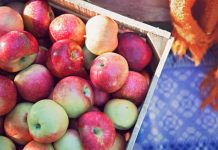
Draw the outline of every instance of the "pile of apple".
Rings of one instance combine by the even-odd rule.
[[[145,70],[151,59],[152,55],[152,51],[149,45],[139,36],[135,33],[131,32],[127,32],[119,33],[117,23],[110,18],[105,16],[99,15],[89,19],[86,23],[76,16],[71,14],[63,14],[55,16],[51,8],[45,0],[31,0],[25,5],[19,2],[13,2],[5,6],[0,6],[0,136],[0,150],[16,150],[14,149],[35,150],[120,150],[125,149],[126,143],[129,137],[123,135],[129,135],[130,130],[133,128],[138,116],[138,111],[137,107],[141,105],[145,98],[149,85],[150,80],[148,74]]]

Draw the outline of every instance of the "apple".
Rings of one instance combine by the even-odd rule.
[[[138,105],[142,103],[144,100],[147,93],[148,87],[149,89],[149,84],[145,77],[141,74],[137,72],[133,71],[129,71],[128,77],[126,82],[125,83],[122,87],[122,88],[117,91],[116,92],[112,94],[114,98],[120,98],[127,99]]]
[[[76,42],[77,44],[81,45],[84,43],[85,29],[85,25],[81,19],[76,16],[72,14],[62,14],[54,19],[51,23],[49,27],[49,30],[50,36],[53,42],[58,41],[64,39],[69,39],[72,41]]]
[[[79,118],[79,131],[82,143],[83,146],[85,150],[106,150],[110,148],[113,144],[115,140],[115,136],[116,134],[114,126],[112,122],[108,116],[102,112],[88,112],[84,114]]]
[[[92,107],[94,99],[94,96],[93,91],[89,83],[85,79],[78,77],[74,76],[70,76],[68,77],[67,77],[58,82],[53,91],[52,95],[52,99],[63,107],[67,113],[70,118],[76,118],[80,116],[82,114],[87,111]]]
[[[99,111],[101,110],[97,107],[93,106],[93,107],[89,109],[89,112],[94,111]]]
[[[30,136],[27,121],[27,116],[33,104],[32,103],[24,102],[25,103],[20,103],[5,117],[4,126],[5,131],[8,137],[9,137],[17,143],[23,145],[27,143],[32,140],[32,137]]]
[[[91,84],[94,94],[94,105],[96,106],[100,106],[98,107],[102,106],[107,103],[107,102],[110,98],[110,94],[103,91],[97,88],[93,85],[91,81],[90,82],[90,86]]]
[[[53,83],[53,78],[47,68],[42,65],[38,64],[34,64],[23,70],[16,75],[14,81],[18,90],[20,95],[26,100],[28,101],[35,102],[37,101],[48,97],[52,89]]]
[[[118,133],[116,133],[116,136],[115,141],[113,145],[109,150],[125,150],[126,148],[126,142],[124,136]]]
[[[48,33],[48,31],[50,23],[54,18],[54,14],[51,8],[48,4],[47,1],[41,0],[32,0],[27,3],[26,3],[25,7],[23,11],[23,18],[26,29],[31,32],[34,36],[39,37],[45,37]]]
[[[125,59],[125,58],[118,54],[111,52],[107,52],[109,53],[105,53],[99,56],[93,61],[90,71],[90,76],[91,80],[94,85],[94,86],[103,91],[108,93],[112,93],[118,90],[123,86],[127,79],[128,75],[128,65],[126,60]]]
[[[0,150],[16,150],[15,144],[8,138],[4,136],[0,136]]]
[[[27,121],[29,129],[30,134],[33,138],[33,140],[42,143],[51,143],[57,140],[62,137],[65,133],[67,129],[69,122],[68,116],[67,115],[63,108],[55,102],[51,100],[47,99],[45,99],[37,102],[33,105],[27,117]]]
[[[1,136],[4,132],[4,119],[1,115],[0,117],[0,134]]]
[[[112,99],[106,104],[104,108],[104,112],[107,114],[114,124],[116,129],[123,130],[127,130],[131,128],[135,123],[137,119],[138,115],[137,106],[136,108],[135,104],[130,101],[123,99]]]
[[[15,2],[11,2],[7,4],[7,6],[15,10],[21,15],[22,15],[24,8],[24,3],[16,1]]]
[[[0,110],[0,116],[2,116],[6,114],[11,111],[14,107],[16,103],[17,95],[17,91],[15,85],[12,80],[9,79],[4,76],[0,75],[0,107],[1,105]]]
[[[81,142],[80,137],[77,131],[72,129],[68,129],[64,136],[63,136],[53,144],[55,149],[56,150],[83,150],[83,148]]]
[[[150,79],[151,80],[149,72],[145,70],[141,71],[143,72],[139,72],[145,77],[147,85],[151,84],[150,83]]]
[[[34,62],[35,64],[39,64],[46,65],[48,55],[49,51],[46,47],[42,46],[39,46],[39,50],[36,58]]]
[[[83,47],[84,57],[84,65],[87,70],[90,70],[91,66],[93,61],[97,56],[92,53],[88,50],[86,46]]]
[[[152,52],[151,48],[148,44],[147,42],[146,42],[139,36],[135,33],[133,32],[127,32],[119,34],[118,39],[118,43],[117,52],[124,57],[125,57],[129,65],[129,68],[132,70],[136,71],[140,71],[146,67],[150,62],[152,57]]]
[[[68,39],[63,39],[65,40],[61,40],[54,43],[50,51],[47,62],[47,65],[51,72],[56,76],[60,78],[62,78],[68,76],[73,75],[81,69],[82,69],[83,65],[83,61],[84,57],[82,49],[78,44]]]
[[[118,26],[116,22],[112,19],[106,16],[102,15],[96,15],[88,20],[86,24],[86,39],[85,44],[89,51],[96,55],[100,55],[107,52],[111,52],[115,50],[118,44],[118,39],[117,34],[118,36]]]
[[[0,37],[0,68],[6,71],[11,72],[16,72],[22,70],[32,64],[37,56],[38,50],[39,49],[37,40],[35,39],[33,35],[25,31],[12,31]]]
[[[0,37],[8,32],[15,30],[19,31],[23,31],[24,29],[23,20],[21,16],[18,12],[11,8],[6,6],[0,6]]]
[[[51,145],[53,144],[44,144],[34,141],[29,142],[28,145],[27,143],[23,149],[24,150],[54,150],[53,146]]]

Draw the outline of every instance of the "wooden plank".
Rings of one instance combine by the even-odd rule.
[[[160,22],[166,21],[170,21],[169,8],[169,0],[124,0],[88,0],[92,3],[95,4],[104,8],[118,13],[143,22],[156,22],[156,21]]]

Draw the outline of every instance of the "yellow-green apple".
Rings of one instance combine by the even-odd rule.
[[[67,115],[63,108],[55,102],[51,100],[47,99],[45,99],[37,102],[33,105],[27,117],[27,120],[30,134],[33,138],[33,140],[42,143],[50,143],[54,142],[60,138],[64,135],[67,129],[69,122],[68,116]]]
[[[21,16],[18,12],[11,8],[6,6],[1,6],[0,9],[0,37],[8,32],[15,30],[19,31],[23,31],[24,29],[23,20]]]
[[[76,43],[67,39],[63,39],[65,40],[61,40],[54,43],[50,51],[47,62],[47,65],[51,72],[56,76],[60,78],[76,74],[81,68],[82,70],[83,64],[84,56],[82,48]]]
[[[91,66],[93,61],[97,56],[92,53],[88,50],[86,46],[83,47],[84,57],[84,65],[87,70],[90,70]]]
[[[23,17],[25,28],[33,34],[34,36],[39,37],[45,37],[47,34],[48,36],[48,31],[50,23],[54,18],[54,14],[51,8],[45,0],[30,0],[25,6],[24,10],[23,11]]]
[[[4,119],[1,115],[0,117],[0,135],[2,135],[4,131]]]
[[[114,126],[112,122],[108,116],[102,112],[88,112],[84,114],[79,118],[79,131],[82,143],[83,146],[85,150],[94,150],[92,149],[99,150],[108,150],[113,144],[115,140],[115,136],[116,134]]]
[[[29,142],[28,145],[27,143],[23,149],[24,150],[54,150],[53,146],[51,145],[53,144],[44,144],[34,141]]]
[[[91,80],[95,87],[99,88],[99,89],[108,93],[112,93],[118,90],[123,86],[127,79],[128,75],[128,66],[127,62],[124,57],[118,54],[111,52],[107,52],[109,53],[105,53],[99,56],[93,61],[90,72],[90,76]]]
[[[6,71],[11,72],[16,72],[22,70],[32,64],[37,56],[38,50],[39,49],[37,40],[35,39],[33,35],[25,31],[12,31],[0,37],[0,68]]]
[[[121,33],[118,37],[119,45],[118,43],[117,52],[120,54],[124,57],[125,57],[129,65],[129,68],[132,70],[136,71],[140,71],[146,67],[149,63],[151,61],[152,55],[152,51],[148,43],[146,42],[139,36],[135,33],[131,32],[127,32],[125,33]]]
[[[93,91],[89,83],[85,79],[78,77],[74,76],[70,76],[68,77],[67,77],[58,82],[53,91],[52,95],[52,99],[63,107],[67,113],[70,118],[76,118],[80,116],[82,114],[87,111],[92,107],[94,99],[94,96]]]
[[[110,98],[110,94],[103,91],[97,88],[93,85],[91,81],[90,82],[90,86],[91,84],[94,94],[94,105],[96,106],[100,106],[98,107],[105,105]]]
[[[49,51],[46,47],[42,46],[39,46],[39,50],[36,58],[34,62],[35,64],[39,64],[46,65],[48,55]]]
[[[116,129],[125,130],[127,130],[131,128],[135,123],[137,119],[138,115],[137,106],[136,108],[135,104],[128,100],[122,99],[112,99],[106,104],[104,108],[104,112],[108,115],[114,124]]]
[[[10,113],[6,115],[4,123],[4,128],[7,135],[9,137],[17,143],[23,145],[27,143],[32,140],[32,137],[30,136],[27,121],[27,116],[33,104],[31,103],[26,102],[22,103],[19,103]]]
[[[118,32],[118,26],[116,22],[112,19],[106,16],[101,15],[97,15],[88,20],[88,21],[86,24],[86,39],[85,44],[89,51],[90,50],[93,54],[98,55],[100,55],[107,52],[111,52],[115,50],[118,44],[118,40],[117,36]]]
[[[80,45],[83,45],[84,41],[85,31],[85,25],[82,20],[78,17],[72,14],[62,14],[54,19],[51,23],[49,27],[49,31],[51,40],[54,41],[58,41],[64,39],[70,39],[70,40],[75,42]]]
[[[34,64],[32,65],[18,73],[15,77],[14,81],[18,90],[19,93],[24,99],[28,101],[35,102],[37,101],[48,97],[52,89],[53,83],[53,78],[47,68],[42,65],[38,64]]]
[[[126,148],[126,142],[124,136],[117,132],[116,135],[115,141],[113,145],[109,150],[125,150]]]
[[[141,104],[144,100],[148,90],[149,84],[146,78],[141,74],[137,72],[133,71],[129,71],[128,77],[126,82],[125,83],[122,87],[122,88],[117,91],[116,92],[112,94],[114,98],[120,98],[127,99],[131,101],[137,105]]]
[[[0,116],[2,116],[6,114],[11,111],[14,107],[16,103],[17,96],[17,92],[16,87],[13,81],[9,79],[4,76],[0,75],[0,107],[1,105],[0,110]]]
[[[7,4],[7,6],[15,10],[21,15],[23,14],[24,7],[24,3],[22,2],[14,1],[16,2],[11,2]]]
[[[4,136],[0,136],[0,150],[16,150],[15,144],[8,138]]]
[[[77,131],[72,129],[68,129],[64,136],[63,136],[52,145],[54,145],[54,149],[57,150],[83,150],[83,148],[81,142],[80,137]]]

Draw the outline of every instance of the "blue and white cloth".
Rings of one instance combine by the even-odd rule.
[[[218,51],[211,50],[203,62],[199,67],[194,67],[193,63],[189,59],[185,58],[181,60],[171,54],[168,57],[162,73],[148,109],[148,111],[145,117],[136,141],[134,146],[134,150],[218,150],[218,113],[212,111],[210,107],[208,107],[201,111],[199,107],[202,101],[198,88],[206,72],[207,72],[212,68],[218,66]]]

